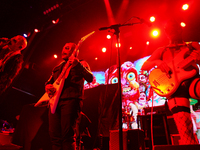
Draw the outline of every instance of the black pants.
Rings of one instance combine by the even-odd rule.
[[[76,99],[71,99],[69,100],[60,100],[57,107],[56,111],[53,115],[49,110],[49,132],[52,144],[52,150],[74,150],[74,130],[76,122],[76,120],[78,117],[80,110],[80,101]]]

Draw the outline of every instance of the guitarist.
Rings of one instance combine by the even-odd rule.
[[[190,105],[189,98],[191,97],[196,99],[200,98],[200,82],[199,70],[197,64],[199,64],[200,56],[200,47],[198,43],[197,42],[193,42],[189,44],[187,44],[183,41],[182,36],[182,28],[179,23],[174,20],[169,20],[171,21],[168,21],[165,27],[165,31],[167,36],[169,40],[169,45],[161,48],[158,48],[151,56],[142,66],[142,70],[149,70],[156,66],[159,69],[163,72],[165,72],[169,78],[173,71],[173,68],[170,68],[167,64],[171,61],[173,65],[173,60],[175,56],[177,56],[178,53],[185,48],[188,48],[188,52],[187,56],[191,56],[195,60],[185,69],[190,70],[197,70],[194,72],[196,72],[193,77],[188,78],[182,82],[180,84],[177,90],[171,95],[167,97],[168,101],[168,106],[172,113],[178,130],[181,138],[180,140],[180,144],[197,144],[198,142],[194,135],[193,134],[193,128],[190,113]],[[177,74],[175,73],[174,74],[176,79]],[[183,75],[187,76],[187,74]]]
[[[45,89],[48,94],[50,98],[55,94],[56,90],[53,86],[54,80],[55,82],[61,72],[64,65],[69,61],[69,62],[72,66],[66,79],[65,80],[63,88],[60,97],[55,113],[53,115],[50,110],[49,113],[49,132],[52,144],[52,150],[74,150],[75,146],[74,141],[74,127],[80,111],[81,109],[81,103],[83,98],[83,94],[84,80],[91,82],[93,81],[93,75],[87,62],[83,61],[81,61],[76,57],[71,53],[73,53],[76,46],[76,44],[72,43],[66,43],[62,50],[62,58],[64,61],[59,65],[54,68],[52,74],[50,78],[46,83]]]

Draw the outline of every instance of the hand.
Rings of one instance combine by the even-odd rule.
[[[192,57],[193,57],[194,60],[197,61],[195,60],[200,60],[200,50],[193,50],[190,55]]]
[[[192,57],[193,57],[194,60],[197,61],[195,60],[200,60],[200,47],[199,42],[191,42],[187,45],[193,49],[190,55]]]
[[[197,50],[200,49],[200,47],[199,42],[193,42],[192,41],[191,46]]]
[[[52,98],[56,92],[56,88],[51,84],[48,84],[45,86],[45,90],[50,98]]]
[[[157,63],[157,66],[161,71],[169,74],[171,72],[172,72],[169,66],[163,61],[159,61],[159,63]]]
[[[74,55],[72,55],[68,58],[70,59],[68,60],[70,64],[73,64],[71,65],[76,66],[77,65],[79,61],[78,58],[74,57]]]

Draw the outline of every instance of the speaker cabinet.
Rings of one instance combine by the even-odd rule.
[[[153,135],[154,145],[167,145],[171,144],[171,140],[170,138],[168,126],[167,121],[166,114],[153,114]],[[152,149],[151,132],[151,115],[138,115],[138,122],[139,128],[140,128],[145,131],[144,132],[145,138],[144,136],[145,142],[145,147],[151,149]]]
[[[145,150],[144,141],[144,134],[143,130],[137,129],[132,129],[128,130],[123,130],[123,150]],[[109,146],[109,150],[119,150],[119,131],[117,130],[110,130],[110,137]]]
[[[156,145],[154,146],[154,150],[199,150],[200,149],[200,145],[198,144],[196,145]]]

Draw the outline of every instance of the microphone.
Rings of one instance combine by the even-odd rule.
[[[108,27],[103,27],[99,28],[100,32],[102,30],[106,30],[110,28]]]
[[[99,28],[100,32],[102,30],[112,29],[115,29],[123,25],[119,24],[115,24],[113,25],[112,25],[108,27],[103,27]]]
[[[150,22],[145,20],[141,18],[138,19],[142,22],[140,23],[143,23],[150,27],[152,26],[152,22],[151,24]]]

